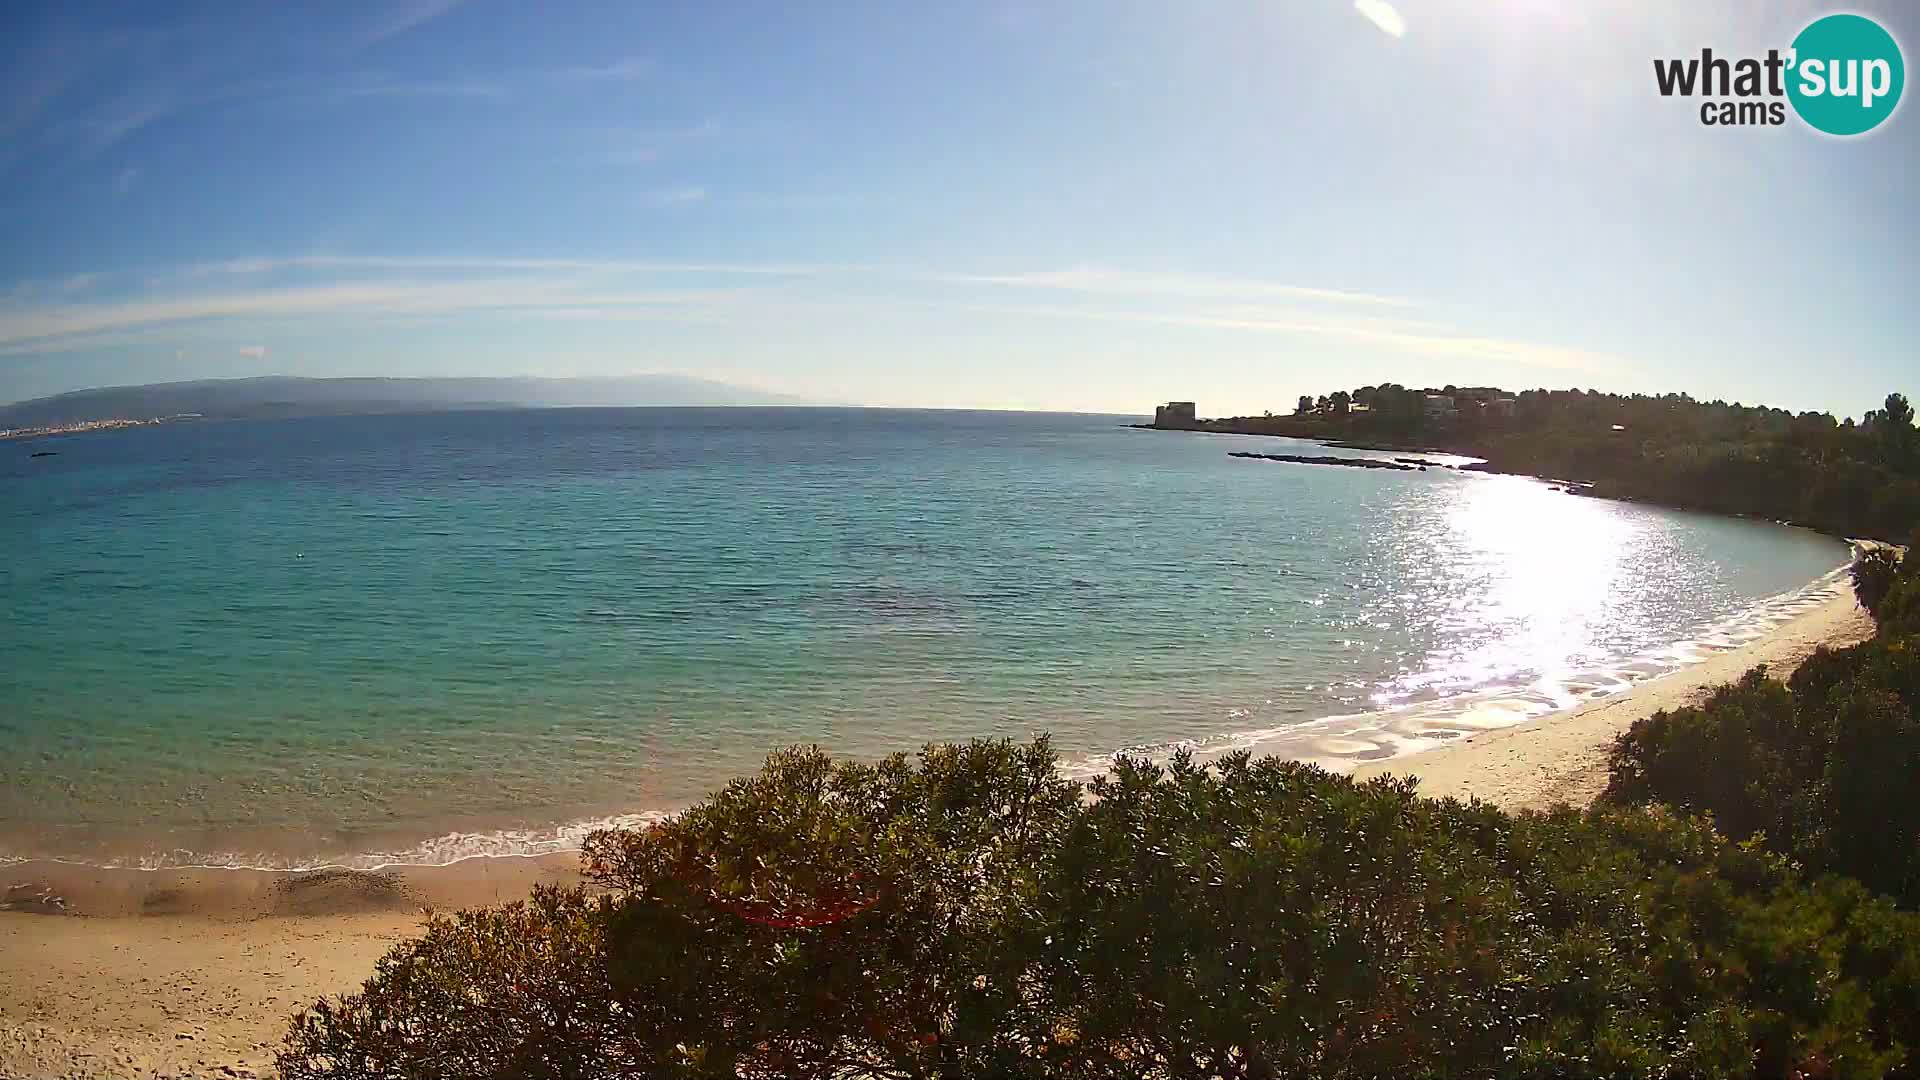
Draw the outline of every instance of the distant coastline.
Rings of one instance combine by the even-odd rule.
[[[0,406],[0,429],[45,434],[139,426],[183,418],[220,420],[581,406],[613,407],[779,405],[811,404],[801,398],[689,376],[658,374],[613,377],[563,378],[311,378],[277,375],[83,389]]]
[[[24,440],[63,435],[151,426],[202,419],[201,414],[180,414],[171,416],[127,419],[103,419],[30,427],[0,429],[0,440]]]

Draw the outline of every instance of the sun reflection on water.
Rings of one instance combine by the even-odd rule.
[[[1541,690],[1559,683],[1568,673],[1598,653],[1598,642],[1623,609],[1614,589],[1626,560],[1645,557],[1644,525],[1612,504],[1570,495],[1529,480],[1489,476],[1451,489],[1454,505],[1442,517],[1445,529],[1398,535],[1394,555],[1407,569],[1408,591],[1395,599],[1408,623],[1426,627],[1443,646],[1418,671],[1403,673],[1373,697],[1378,704],[1391,705],[1416,697],[1459,691],[1528,675]]]

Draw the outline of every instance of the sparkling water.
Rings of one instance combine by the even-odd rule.
[[[588,409],[198,423],[0,445],[0,857],[50,856],[113,864],[368,864],[562,848],[593,820],[681,807],[790,743],[870,756],[941,740],[1051,732],[1068,768],[1095,769],[1114,751],[1250,745],[1339,766],[1444,739],[1465,703],[1506,702],[1514,719],[1602,694],[1754,633],[1834,587],[1846,545],[1799,529],[1577,497],[1536,481],[1449,471],[1393,472],[1229,459],[1228,450],[1375,456],[1284,440],[1131,430],[1121,417],[834,409]]]

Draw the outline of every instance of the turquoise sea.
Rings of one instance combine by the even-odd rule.
[[[1846,545],[1802,530],[1584,498],[1526,479],[1435,470],[1401,473],[1230,459],[1230,449],[1367,455],[1278,440],[1130,430],[1125,417],[830,409],[577,409],[183,424],[0,445],[0,859],[55,857],[118,865],[368,865],[563,848],[594,820],[632,820],[688,803],[791,742],[869,756],[941,739],[1051,732],[1070,769],[1095,770],[1115,752],[1251,746],[1344,767],[1610,692],[1751,636],[1836,587]]]

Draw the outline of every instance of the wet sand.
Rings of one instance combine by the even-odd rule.
[[[536,858],[474,858],[447,867],[298,874],[225,870],[113,871],[40,862],[0,867],[0,892],[12,910],[0,911],[0,1076],[13,1078],[266,1076],[288,1017],[318,996],[355,990],[381,954],[420,926],[423,909],[481,905],[519,898],[537,883],[577,881],[574,855],[558,854]],[[1818,645],[1846,645],[1870,636],[1873,625],[1848,592],[1825,601],[1749,643],[1599,701],[1512,726],[1461,737],[1436,749],[1360,766],[1354,775],[1413,774],[1427,795],[1477,797],[1515,810],[1589,801],[1605,784],[1605,749],[1634,719],[1695,701],[1706,688],[1735,679],[1757,663],[1786,674]]]

